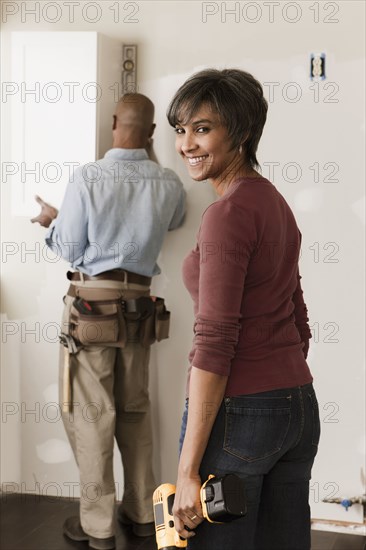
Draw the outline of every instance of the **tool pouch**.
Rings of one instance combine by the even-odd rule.
[[[153,313],[141,321],[140,332],[140,344],[144,347],[148,347],[157,341],[160,341],[169,337],[170,317],[170,311],[167,310],[163,298],[156,298],[154,305],[154,309]]]
[[[100,300],[96,301],[88,300],[88,305],[90,305],[90,311],[82,314],[77,306],[77,298],[71,307],[70,316],[70,334],[75,340],[83,345],[122,347],[126,346],[126,326],[124,317],[122,313],[122,306],[119,300]]]

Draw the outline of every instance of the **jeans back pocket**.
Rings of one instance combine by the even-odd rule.
[[[290,426],[291,418],[291,396],[279,397],[261,397],[239,396],[225,399],[226,416],[225,423],[224,450],[229,453],[245,461],[250,462],[266,458],[280,451],[283,445]]]
[[[320,424],[319,409],[318,402],[316,396],[314,392],[308,394],[309,398],[311,402],[312,412],[312,445],[316,447],[318,446],[320,438],[320,431],[321,433]]]

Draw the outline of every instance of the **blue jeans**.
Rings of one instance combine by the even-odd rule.
[[[205,521],[196,528],[196,536],[188,541],[188,550],[310,550],[310,536],[309,480],[320,437],[320,426],[318,404],[312,383],[304,386],[246,395],[225,398],[218,412],[200,468],[202,483],[211,474],[218,476],[233,472],[244,479],[246,488],[247,515],[228,524],[212,524]],[[186,429],[188,404],[183,416],[180,443],[181,450]]]

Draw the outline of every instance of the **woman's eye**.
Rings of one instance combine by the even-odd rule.
[[[194,130],[198,133],[205,133],[209,131],[209,128],[207,127],[199,127]],[[176,134],[180,135],[185,133],[185,130],[182,128],[177,128],[177,127],[173,129]]]

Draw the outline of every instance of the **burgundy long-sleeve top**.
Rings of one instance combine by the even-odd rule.
[[[189,357],[190,365],[187,390],[188,394],[191,366],[228,377],[225,396],[249,394],[311,383],[312,378],[306,359],[311,332],[308,323],[307,309],[303,299],[298,264],[301,241],[301,235],[290,207],[272,183],[264,178],[240,178],[231,184],[226,193],[205,210],[198,233],[196,246],[185,259],[183,265],[183,281],[193,300],[195,317],[193,347]]]

